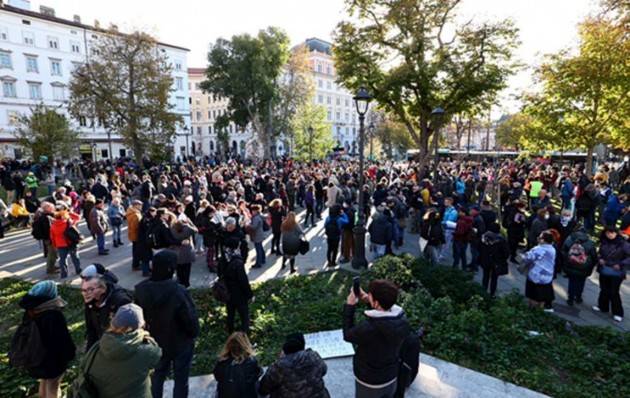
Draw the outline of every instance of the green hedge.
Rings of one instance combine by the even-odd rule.
[[[625,379],[630,373],[630,337],[609,328],[576,326],[557,317],[527,308],[522,297],[516,294],[493,300],[481,290],[468,273],[445,267],[434,267],[407,255],[399,258],[384,257],[361,276],[364,287],[371,279],[389,277],[403,287],[400,302],[414,328],[423,325],[426,332],[423,351],[441,358],[556,397],[630,396],[630,386]],[[350,289],[352,275],[342,271],[267,281],[254,287],[255,300],[250,309],[252,316],[251,337],[261,361],[266,366],[276,358],[285,335],[296,330],[306,333],[341,328],[341,307]],[[29,283],[10,279],[0,280],[0,397],[22,397],[34,391],[35,382],[28,377],[8,367],[6,353],[13,333],[22,313],[16,303],[30,287]],[[199,313],[201,324],[201,335],[198,340],[192,370],[193,375],[210,373],[227,334],[225,330],[225,308],[214,301],[209,290],[192,290]],[[66,315],[76,344],[82,346],[84,330],[82,301],[78,290],[60,286],[61,295],[70,303]],[[76,372],[76,362],[64,379],[71,380]],[[538,331],[540,336],[530,336],[527,331]]]

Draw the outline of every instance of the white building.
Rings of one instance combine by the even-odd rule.
[[[94,26],[83,24],[76,14],[71,21],[55,16],[54,9],[42,6],[39,12],[31,11],[29,0],[0,1],[0,79],[2,83],[0,102],[0,157],[22,157],[21,150],[16,145],[12,133],[17,115],[27,114],[32,106],[41,103],[53,107],[59,107],[60,111],[67,115],[68,87],[72,70],[86,60],[90,52],[90,43],[102,32],[96,20]],[[175,106],[174,110],[184,118],[184,126],[179,126],[174,144],[175,156],[187,154],[187,142],[190,123],[190,111],[188,97],[187,55],[188,49],[158,42],[158,48],[164,52],[173,66],[174,85],[170,101]],[[98,121],[82,120],[71,120],[72,126],[81,133],[80,153],[82,157],[95,159],[114,158],[131,155],[117,135],[109,137]]]

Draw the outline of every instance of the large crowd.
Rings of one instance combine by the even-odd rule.
[[[568,305],[582,304],[585,281],[596,270],[599,274],[600,295],[591,310],[610,314],[620,323],[624,314],[619,290],[630,264],[630,167],[627,162],[602,164],[591,177],[582,164],[562,164],[543,159],[521,162],[508,159],[468,160],[442,160],[433,171],[415,161],[368,163],[361,187],[358,162],[337,160],[302,163],[287,158],[258,162],[191,160],[169,164],[136,164],[130,160],[92,163],[88,161],[46,165],[5,160],[0,167],[0,179],[8,201],[0,201],[0,238],[6,228],[30,227],[33,238],[41,244],[49,279],[36,284],[19,304],[26,310],[22,330],[36,323],[47,357],[29,373],[40,380],[40,397],[58,397],[60,380],[76,351],[61,311],[65,302],[58,296],[54,280],[69,278],[68,260],[82,279],[81,290],[85,304],[87,352],[76,388],[95,389],[100,397],[161,397],[165,380],[172,368],[175,398],[188,396],[188,377],[199,330],[198,314],[188,292],[192,264],[201,256],[209,271],[219,276],[212,288],[215,297],[226,304],[229,336],[214,372],[219,397],[246,397],[269,394],[273,397],[327,397],[323,379],[327,366],[317,353],[305,348],[304,336],[297,332],[287,337],[281,358],[262,373],[247,335],[250,327],[249,304],[253,296],[245,265],[251,244],[255,252],[254,268],[267,267],[267,255],[279,255],[292,274],[300,267],[299,255],[310,255],[305,233],[323,218],[327,267],[350,262],[354,255],[353,227],[362,219],[366,219],[370,260],[400,251],[406,239],[420,239],[423,257],[433,265],[446,264],[472,272],[482,271],[482,285],[494,297],[500,277],[512,268],[526,275],[525,295],[532,305],[553,312],[554,279],[568,277]],[[390,281],[372,281],[367,292],[351,290],[343,313],[344,338],[356,346],[354,364],[357,397],[401,397],[417,371],[417,355],[403,355],[417,352],[418,338],[396,303],[398,290]],[[146,278],[131,293],[118,286],[118,277],[105,267],[110,250],[125,250],[125,240],[131,242],[130,268]],[[103,261],[83,266],[77,250],[85,238],[78,227],[84,219]],[[368,304],[367,321],[355,324],[354,313],[359,300]],[[271,234],[271,251],[267,254],[262,242]],[[401,376],[400,369],[410,369],[413,376]],[[241,324],[234,327],[237,313]]]

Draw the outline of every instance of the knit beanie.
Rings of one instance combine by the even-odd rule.
[[[131,303],[122,306],[118,309],[111,321],[111,325],[116,328],[123,328],[127,327],[135,330],[144,326],[145,322],[144,320],[142,308],[135,304]]]
[[[48,280],[44,281],[41,281],[37,283],[29,290],[28,295],[35,297],[40,297],[52,299],[56,298],[58,294],[57,286],[55,282]]]

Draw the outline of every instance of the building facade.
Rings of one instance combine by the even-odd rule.
[[[82,23],[80,17],[75,15],[72,20],[58,18],[53,8],[41,7],[39,12],[30,11],[30,1],[24,0],[0,1],[0,79],[2,86],[0,101],[0,157],[23,157],[12,133],[19,115],[28,114],[33,106],[42,103],[47,106],[58,108],[58,112],[68,115],[67,108],[69,93],[68,87],[73,70],[89,59],[91,42],[102,32],[96,20],[93,26]],[[168,58],[172,65],[174,86],[171,95],[170,102],[174,107],[173,111],[181,115],[185,123],[179,127],[173,144],[174,156],[182,156],[191,152],[186,143],[190,135],[190,112],[188,96],[187,54],[189,49],[158,42],[158,47]],[[124,146],[120,137],[114,134],[109,135],[97,120],[74,120],[69,118],[72,127],[80,133],[81,141],[79,148],[81,157],[95,160],[116,158],[131,155],[130,151]]]

